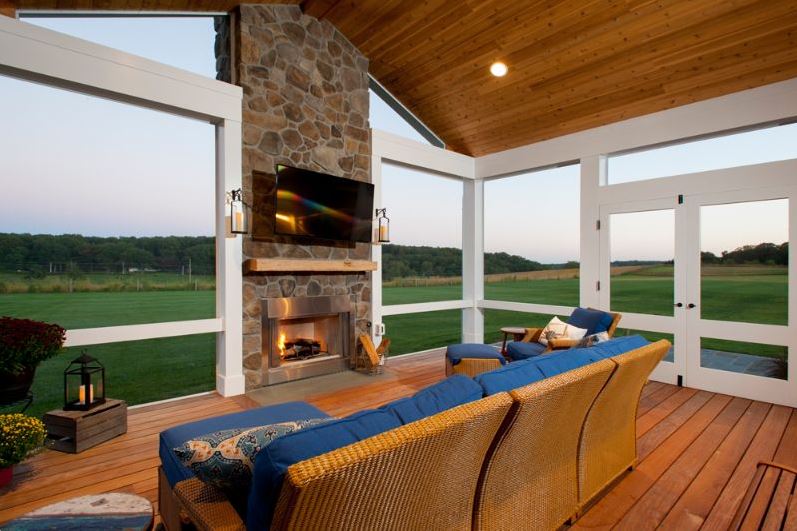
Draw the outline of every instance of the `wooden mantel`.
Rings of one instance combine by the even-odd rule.
[[[330,273],[375,271],[377,267],[377,262],[365,260],[331,260],[321,259],[317,260],[305,259],[269,259],[253,258],[244,261],[244,273],[300,272],[325,272]]]

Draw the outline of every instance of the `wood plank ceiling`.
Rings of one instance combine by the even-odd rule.
[[[454,150],[478,156],[749,88],[797,77],[797,0],[429,0],[414,2],[399,0],[303,0],[304,12],[327,20],[340,29],[371,61],[371,73]],[[21,8],[226,10],[241,2],[230,0],[197,1],[193,0],[19,0],[12,3]],[[510,66],[505,78],[492,78],[487,68],[497,59]]]

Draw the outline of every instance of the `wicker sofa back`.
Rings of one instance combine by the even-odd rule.
[[[470,530],[476,488],[484,459],[512,404],[509,394],[502,393],[463,405],[291,466],[288,470],[278,501],[271,529],[320,529],[331,530],[376,529],[384,530],[427,529]]]
[[[611,360],[601,360],[509,392],[515,402],[503,430],[498,437],[484,467],[477,495],[474,517],[474,528],[478,530],[509,529],[557,529],[576,513],[578,502],[577,454],[581,429],[589,408],[616,368]]]
[[[579,496],[579,510],[583,511],[586,506],[625,472],[636,465],[636,417],[641,392],[650,374],[672,346],[666,339],[656,342],[610,358],[617,366],[610,379],[591,407],[584,423],[578,452]]]

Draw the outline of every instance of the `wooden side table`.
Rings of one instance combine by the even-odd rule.
[[[512,335],[514,341],[520,341],[524,337],[526,333],[526,329],[522,327],[503,327],[499,330],[503,333],[503,340],[501,350],[502,355],[506,356],[506,347],[508,336]]]
[[[140,496],[124,493],[107,493],[109,494],[91,495],[74,498],[47,506],[27,514],[4,525],[3,529],[9,531],[26,531],[59,529],[121,531],[149,531],[153,524],[153,506],[147,499]]]
[[[56,410],[46,413],[43,418],[48,434],[46,447],[63,452],[77,453],[127,432],[127,405],[123,400],[107,399],[105,403],[87,411],[74,411]]]

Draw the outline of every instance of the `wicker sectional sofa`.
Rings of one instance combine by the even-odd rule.
[[[235,506],[219,491],[196,478],[191,471],[173,460],[171,449],[188,439],[215,430],[326,416],[311,405],[299,402],[270,406],[173,428],[161,434],[160,509],[166,528],[173,531],[187,520],[200,529],[541,529],[555,529],[576,516],[635,463],[635,417],[640,393],[651,371],[671,347],[665,340],[650,344],[637,335],[613,340],[588,349],[574,349],[512,364],[471,379],[457,374],[406,399],[292,433],[275,440],[257,455],[253,481],[245,507]]]

